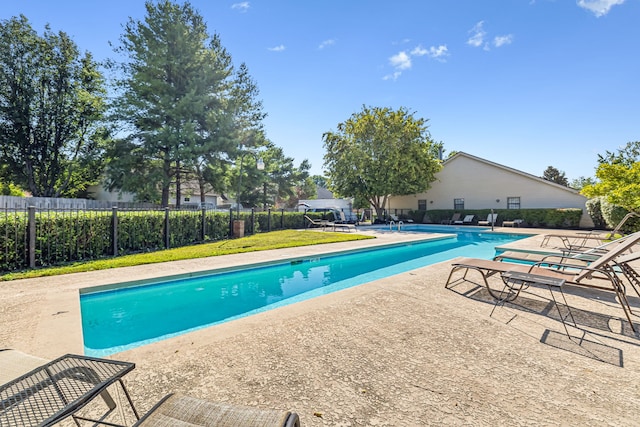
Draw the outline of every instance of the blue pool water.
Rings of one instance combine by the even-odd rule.
[[[489,259],[495,255],[495,247],[528,236],[488,232],[459,230],[455,237],[333,255],[294,260],[258,267],[208,274],[197,277],[167,279],[154,283],[94,292],[83,290],[80,298],[85,354],[93,356],[105,356],[195,330],[361,284],[460,256],[470,256]],[[445,228],[449,233],[454,229]]]

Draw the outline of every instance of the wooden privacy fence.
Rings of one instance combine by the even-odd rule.
[[[167,208],[153,209],[127,209],[116,207],[109,209],[43,209],[30,206],[23,209],[5,207],[0,213],[0,273],[39,267],[60,265],[71,262],[97,259],[134,253],[148,252],[232,238],[234,220],[242,220],[247,234],[283,229],[304,228],[304,214],[300,212],[286,212],[282,210],[264,212],[224,210],[179,210]]]

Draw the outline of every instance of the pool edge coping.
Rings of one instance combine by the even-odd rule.
[[[111,291],[123,288],[146,286],[152,284],[158,284],[178,280],[201,277],[210,275],[227,273],[245,269],[251,269],[318,258],[320,257],[337,256],[349,253],[357,253],[370,251],[399,246],[404,246],[433,241],[455,238],[457,234],[445,234],[437,233],[437,235],[428,237],[421,239],[409,241],[385,243],[378,245],[367,247],[344,249],[334,251],[324,252],[312,255],[309,254],[284,258],[273,260],[262,261],[249,264],[236,265],[227,267],[221,267],[205,270],[195,271],[160,277],[150,278],[78,288],[79,297],[85,295]]]

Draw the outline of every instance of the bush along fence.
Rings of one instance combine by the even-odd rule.
[[[248,234],[285,229],[305,228],[304,214],[300,212],[270,211],[263,212],[247,211],[237,211],[154,209],[123,209],[115,207],[105,210],[64,210],[38,209],[32,206],[25,209],[4,209],[0,214],[0,273],[40,267],[54,266],[76,261],[91,260],[134,253],[149,252],[165,249],[221,240],[233,237],[233,222],[238,219],[244,222],[244,232]]]
[[[493,212],[498,215],[497,220],[497,225],[501,225],[503,221],[512,221],[518,219],[523,220],[523,226],[541,228],[559,228],[578,229],[580,225],[580,221],[582,214],[582,209],[575,208],[557,209],[494,209]],[[460,213],[462,218],[467,215],[475,215],[474,221],[485,220],[491,212],[491,209],[463,210],[442,209],[440,210],[396,210],[391,212],[401,219],[410,219],[418,223],[422,223],[439,224],[443,221],[450,219],[454,213]]]

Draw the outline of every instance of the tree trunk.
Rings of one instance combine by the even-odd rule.
[[[176,208],[180,209],[181,205],[181,173],[179,165],[179,161],[177,161],[176,164]]]
[[[374,204],[375,205],[373,205],[376,211],[376,217],[379,218],[384,219],[385,215],[384,214],[384,207],[381,207]]]
[[[169,203],[169,194],[171,178],[171,163],[169,159],[164,159],[163,169],[164,175],[162,185],[162,192],[161,205],[163,208],[168,207]]]
[[[384,213],[387,200],[387,196],[383,196],[381,199],[381,196],[374,196],[369,199],[369,201],[374,208],[376,212],[376,217],[382,219],[386,218]]]
[[[201,204],[206,202],[205,191],[205,182],[201,166],[198,162],[195,167],[198,186],[200,194],[200,200]]]
[[[261,210],[266,211],[267,209],[267,181],[263,182],[263,209]]]

